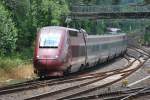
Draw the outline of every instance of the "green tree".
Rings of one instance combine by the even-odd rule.
[[[150,45],[150,25],[145,28],[144,41],[146,45]]]
[[[13,16],[13,20],[16,24],[16,26],[18,29],[18,35],[17,46],[17,50],[20,50],[24,48],[25,47],[26,47],[30,46],[31,42],[33,39],[34,33],[33,35],[33,30],[31,30],[32,26],[32,18],[29,14],[30,14],[30,9],[29,0],[22,0],[24,1],[20,0],[3,0],[5,4],[9,10],[11,13],[12,11]],[[31,19],[29,18],[31,17]]]
[[[121,0],[112,0],[112,4],[115,5],[119,4]]]
[[[18,50],[21,50],[28,47],[32,46],[32,44],[35,39],[35,34],[38,28],[45,26],[56,25],[62,25],[64,21],[65,20],[61,17],[63,16],[66,16],[69,12],[68,4],[67,4],[66,0],[3,0],[8,9],[13,13],[13,19],[16,24],[17,24],[18,32],[19,30],[17,45]]]
[[[48,24],[55,25],[60,25],[62,22],[62,14],[63,16],[68,14],[69,12],[69,10],[67,2],[64,0],[42,0],[41,7],[41,11],[43,12],[45,19],[48,19],[44,21],[46,21],[50,20],[50,23]]]
[[[0,23],[1,21],[0,26],[0,55],[10,54],[10,53],[14,51],[16,47],[17,35],[17,27],[16,29],[15,24],[12,19],[11,16],[10,12],[6,9],[2,3],[1,1],[0,4]]]
[[[145,5],[146,4],[150,4],[150,0],[144,0]]]

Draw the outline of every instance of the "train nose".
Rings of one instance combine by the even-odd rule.
[[[64,66],[63,68],[63,63],[60,62],[56,59],[37,59],[36,64],[36,66],[35,66],[37,70],[37,74],[41,75],[40,76],[44,74],[46,76],[62,76],[63,74]]]
[[[42,55],[40,56],[36,56],[37,59],[45,59],[54,60],[58,59],[58,55]]]
[[[45,57],[42,59],[37,59],[37,61],[38,69],[43,70],[52,70],[50,71],[55,70],[60,70],[60,68],[58,67],[62,66],[62,63],[59,61],[57,56],[56,56],[52,58],[45,58]]]

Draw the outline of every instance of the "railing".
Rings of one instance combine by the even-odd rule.
[[[86,5],[83,5],[79,6],[72,6],[72,12],[75,13],[121,13],[119,12],[124,13],[128,13],[133,12],[131,13],[137,12],[135,13],[140,12],[150,12],[150,5],[143,6],[129,5],[117,5],[103,6],[93,5],[95,6],[91,5],[87,6]]]

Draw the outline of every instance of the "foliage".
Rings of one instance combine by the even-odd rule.
[[[144,38],[145,41],[144,41],[147,46],[150,45],[150,31],[149,33],[145,33]]]
[[[146,27],[145,30],[144,40],[146,41],[144,41],[145,43],[145,44],[150,46],[150,25]]]
[[[7,7],[13,14],[14,15],[13,20],[17,25],[17,27],[19,31],[17,45],[17,50],[21,51],[24,49],[33,45],[33,41],[35,40],[35,34],[38,28],[45,26],[56,25],[61,25],[63,24],[62,15],[66,16],[69,12],[68,5],[66,1],[67,0],[22,0],[4,0],[5,4]]]
[[[16,47],[17,35],[17,28],[15,27],[15,23],[13,21],[11,17],[11,13],[6,9],[2,3],[1,1],[0,3],[0,23],[1,21],[0,26],[0,55],[9,54],[14,51]]]
[[[96,19],[90,20],[86,19],[86,17],[79,20],[76,20],[70,24],[74,23],[72,24],[74,25],[70,25],[75,27],[78,28],[82,28],[86,29],[89,34],[103,34],[107,33],[106,30],[109,27],[120,28],[123,32],[128,33],[135,33],[135,31],[137,32],[144,33],[144,31],[141,32],[142,29],[143,31],[145,27],[149,24],[150,24],[150,23],[149,19],[119,19]],[[118,5],[122,5],[133,4],[139,6],[142,4],[149,4],[149,2],[150,0],[78,0],[78,2],[76,2],[76,6],[77,5],[81,4],[82,6],[84,3],[85,7],[87,5],[91,5],[95,4],[100,6],[103,5],[114,5],[114,6]],[[150,37],[147,35],[150,33],[146,33],[144,39],[149,40]],[[133,10],[130,8],[126,8],[125,6],[126,11],[128,11]],[[72,2],[75,0],[71,0]],[[73,4],[74,6],[74,3]]]
[[[22,56],[27,55],[31,55],[33,54],[29,53],[33,51],[33,43],[35,39],[35,35],[38,27],[39,28],[44,26],[57,25],[64,25],[65,17],[69,12],[69,5],[76,4],[84,4],[89,5],[93,4],[106,5],[114,4],[114,5],[118,4],[122,4],[125,0],[73,0],[1,0],[0,5],[0,21],[1,19],[0,28],[0,54],[7,54],[13,52],[17,46],[16,52],[17,51],[20,55],[20,51],[24,53],[21,53]],[[83,28],[89,32],[90,34],[94,33],[95,34],[104,34],[106,30],[107,27],[116,27],[120,28],[126,32],[132,31],[133,29],[137,29],[142,26],[144,26],[144,24],[139,23],[133,19],[132,23],[131,21],[126,21],[126,22],[122,20],[120,22],[119,20],[113,21],[101,19],[102,20],[92,20],[94,21],[88,20],[81,20],[79,21],[77,20],[70,23],[72,27],[77,28]],[[149,3],[149,0],[139,0],[135,1],[138,2]],[[26,57],[30,57],[32,56],[28,56]]]
[[[61,23],[60,24],[61,20],[61,15],[67,15],[67,14],[69,11],[67,6],[65,0],[60,0],[62,1],[58,0],[53,0],[55,1],[47,0],[43,0],[42,3],[42,12],[47,13],[49,13],[50,11],[51,15],[51,24],[54,25],[60,25]]]
[[[150,0],[144,0],[145,5],[146,4],[150,4]]]
[[[1,68],[7,71],[7,70],[17,67],[22,64],[23,64],[23,60],[22,60],[18,58],[13,59],[10,57],[0,57],[0,68]]]

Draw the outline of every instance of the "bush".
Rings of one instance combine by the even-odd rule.
[[[15,50],[16,46],[17,34],[17,30],[15,26],[15,23],[12,21],[10,12],[6,10],[2,3],[0,1],[0,55],[2,55],[9,54]]]
[[[11,57],[7,57],[3,58],[5,57],[0,57],[0,68],[1,68],[7,71],[12,70],[12,69],[17,67],[22,64],[23,64],[23,60],[22,60],[18,58],[12,59]]]

